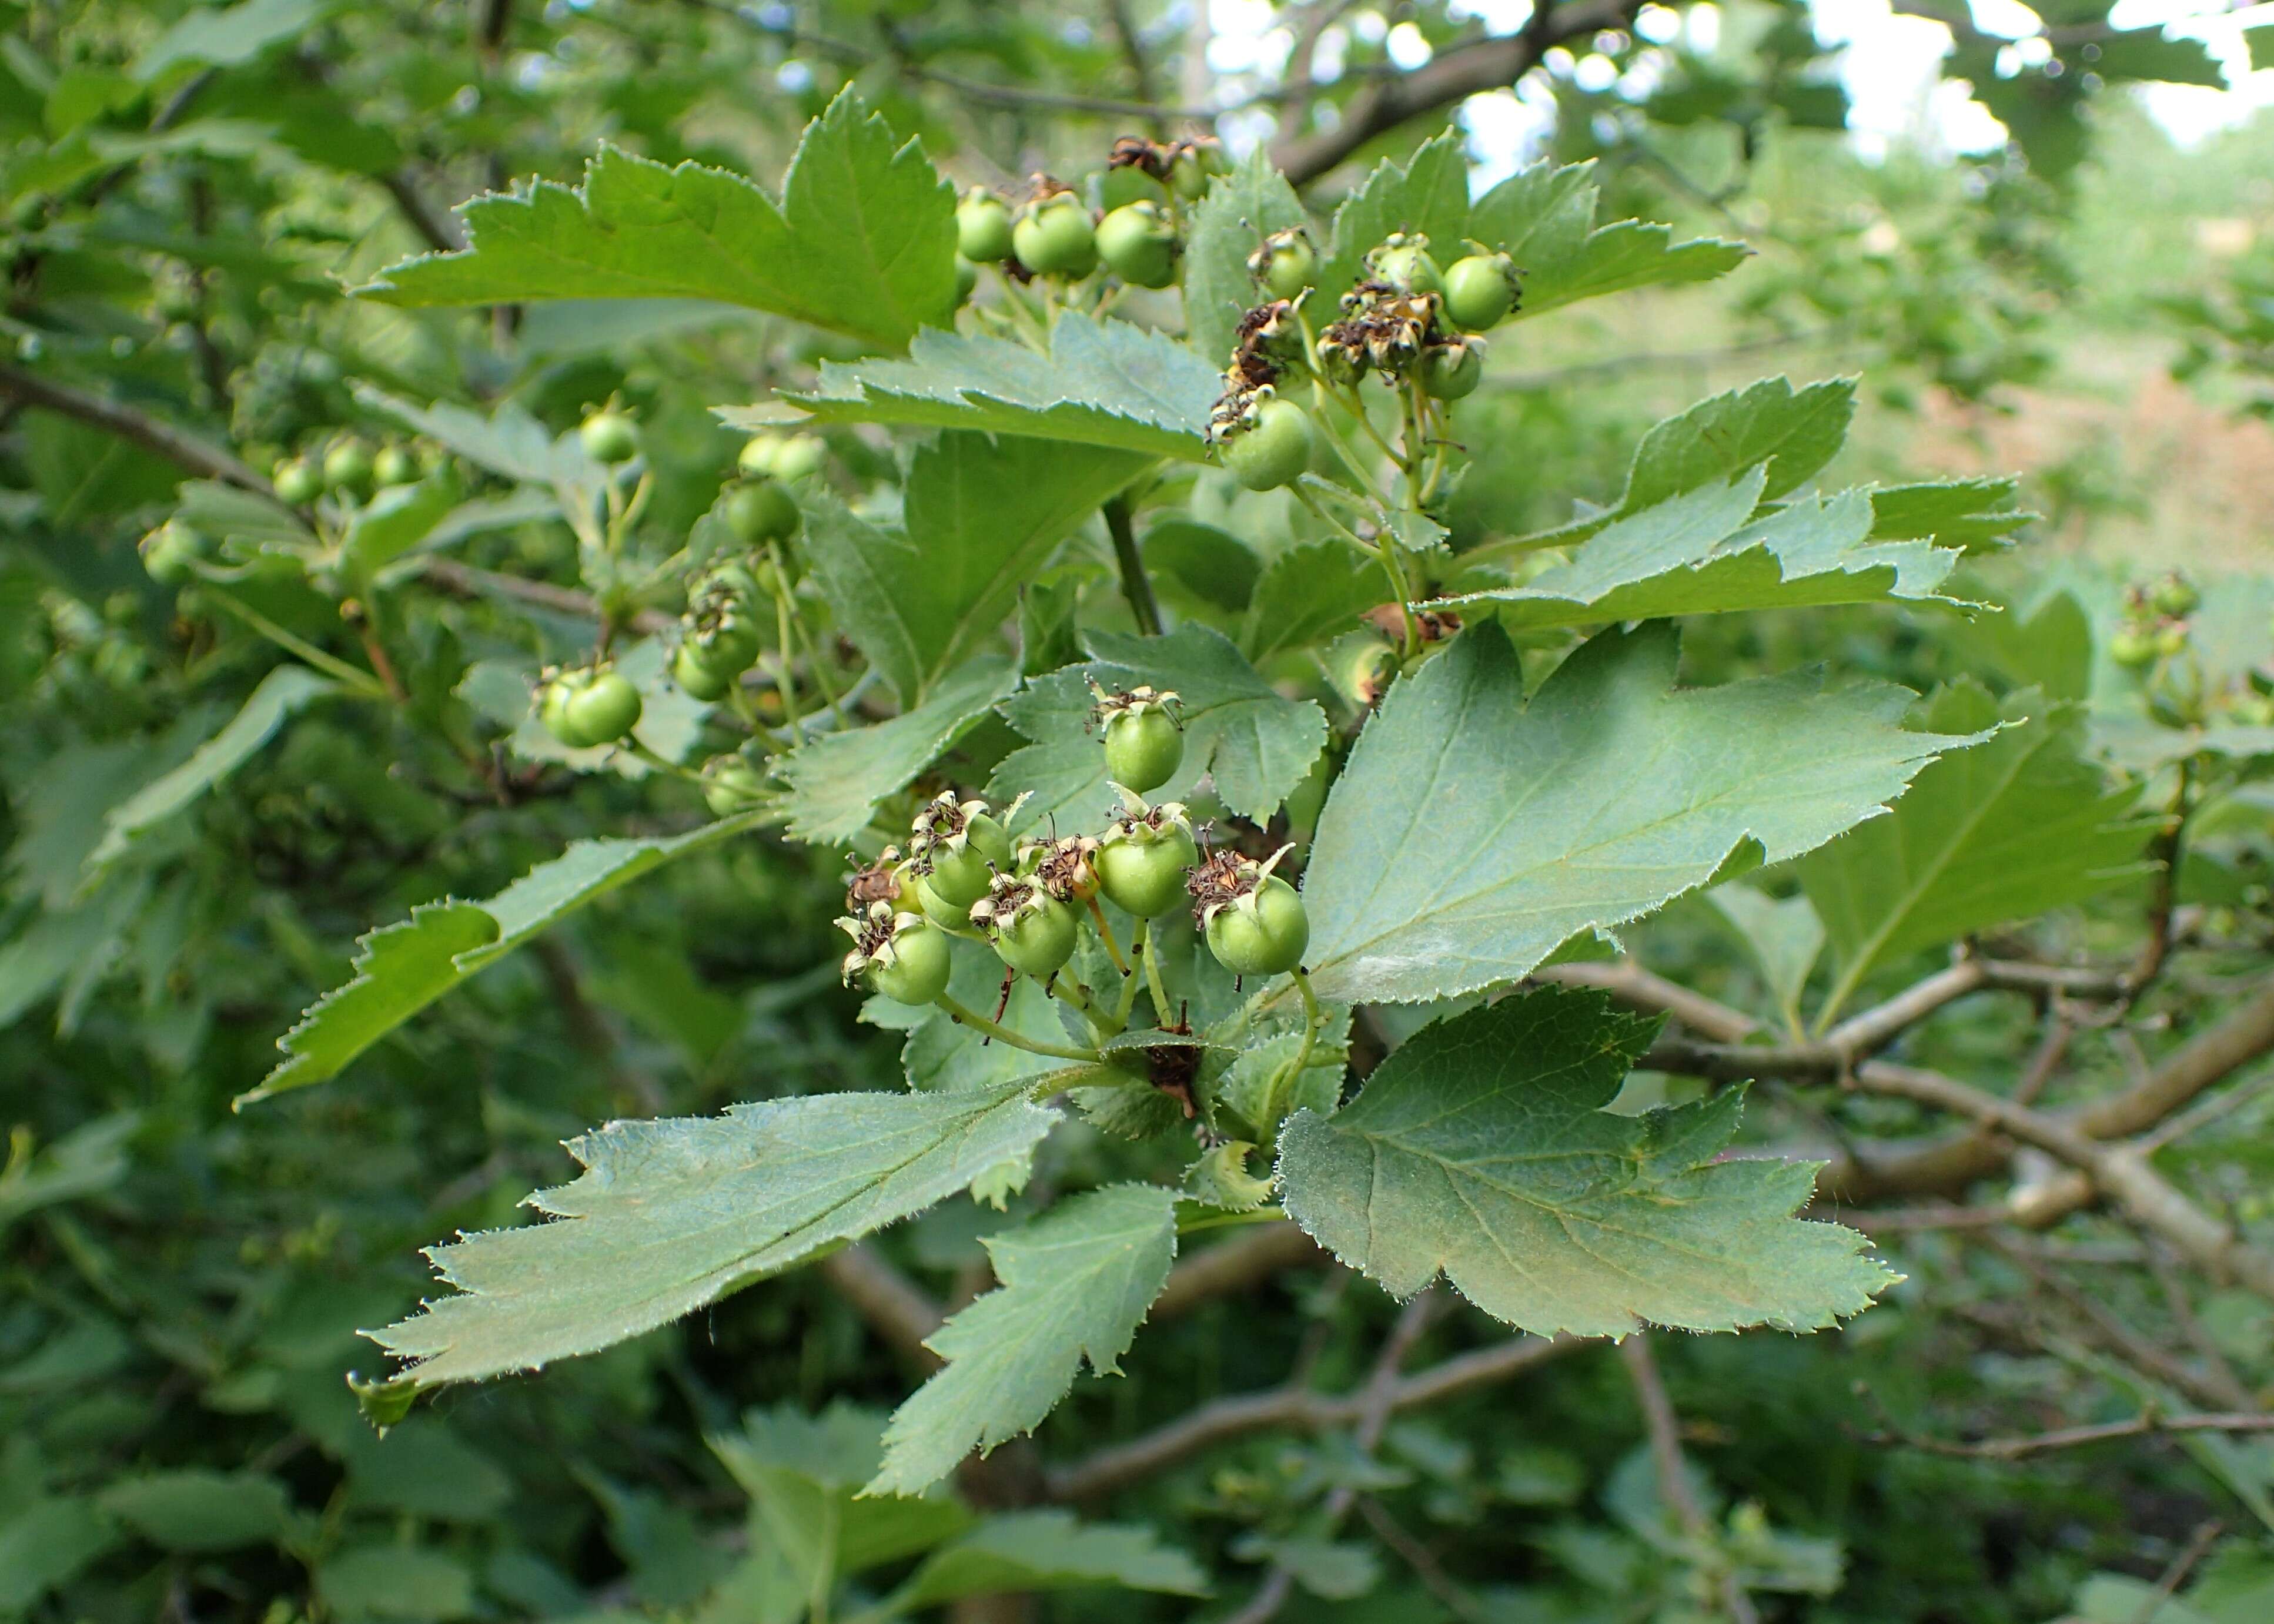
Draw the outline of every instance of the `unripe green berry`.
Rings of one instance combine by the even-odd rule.
[[[1076,917],[1067,905],[1050,898],[1040,896],[990,928],[990,939],[998,954],[1008,966],[1045,983],[1070,960],[1078,941]]]
[[[1175,280],[1178,247],[1175,229],[1156,204],[1141,200],[1121,207],[1106,214],[1095,231],[1097,252],[1110,269],[1125,282],[1150,289],[1165,288]]]
[[[802,516],[794,500],[778,478],[766,477],[743,482],[728,495],[724,514],[730,531],[746,546],[761,547],[794,534]]]
[[[1237,429],[1224,440],[1220,451],[1222,464],[1247,489],[1261,492],[1291,485],[1307,468],[1312,452],[1312,428],[1306,413],[1292,402],[1273,396],[1260,402],[1253,421]]]
[[[1268,237],[1249,259],[1247,267],[1270,298],[1292,300],[1314,282],[1317,258],[1306,234],[1299,228],[1278,231]]]
[[[1118,827],[1106,837],[1094,860],[1104,898],[1135,918],[1158,918],[1174,911],[1186,901],[1186,873],[1198,859],[1197,846],[1188,828],[1180,818],[1156,830],[1140,827],[1126,832]]]
[[[383,487],[399,486],[415,482],[420,476],[420,469],[417,459],[408,448],[399,445],[390,444],[381,447],[373,458],[373,477],[377,485]]]
[[[614,742],[630,733],[640,718],[643,707],[640,693],[626,678],[610,669],[595,673],[588,683],[566,699],[561,713],[574,733],[594,745]]]
[[[787,484],[818,474],[825,465],[827,455],[825,445],[813,434],[799,433],[783,438],[773,449],[772,471],[776,478]]]
[[[350,439],[340,441],[328,451],[323,462],[323,476],[326,485],[335,492],[355,492],[368,487],[373,472],[373,458],[369,450],[360,440]]]
[[[690,697],[706,703],[715,702],[727,694],[740,671],[725,671],[705,658],[704,651],[691,642],[682,643],[673,655],[672,674],[674,683]]]
[[[2187,578],[2175,570],[2160,578],[2151,590],[2150,599],[2155,610],[2161,615],[2179,620],[2191,614],[2201,605],[2201,593]]]
[[[955,291],[955,302],[958,307],[968,302],[976,289],[979,278],[979,266],[975,262],[959,254],[954,259]]]
[[[614,410],[602,410],[587,417],[579,428],[579,438],[585,452],[601,463],[613,465],[629,462],[637,455],[639,447],[636,429],[629,417]]]
[[[2152,633],[2129,628],[2118,630],[2110,639],[2109,654],[2112,661],[2126,670],[2139,671],[2153,665],[2157,658],[2157,642]]]
[[[1368,269],[1373,278],[1404,294],[1442,293],[1443,285],[1441,271],[1427,252],[1426,237],[1394,234],[1366,257]]]
[[[1281,974],[1299,967],[1308,944],[1309,927],[1303,901],[1292,887],[1275,876],[1267,876],[1252,893],[1215,913],[1206,929],[1206,940],[1214,957],[1237,976],[1260,976]]]
[[[725,816],[760,801],[766,793],[763,771],[739,755],[727,754],[712,758],[703,768],[704,803],[715,816]]]
[[[975,187],[966,192],[956,207],[958,252],[967,261],[996,263],[1007,258],[1014,252],[1013,218],[1008,206],[999,196],[983,187]]]
[[[1072,282],[1091,274],[1098,263],[1098,244],[1088,209],[1070,193],[1059,192],[1036,201],[1024,211],[1014,226],[1013,239],[1017,258],[1030,272]]]
[[[952,969],[950,937],[930,923],[899,931],[892,938],[889,957],[870,964],[862,976],[870,989],[898,1003],[914,1006],[929,1005],[946,989]]]
[[[1141,795],[1170,781],[1181,763],[1186,746],[1182,731],[1171,716],[1162,709],[1149,708],[1116,714],[1104,724],[1103,744],[1109,780]]]
[[[273,487],[279,500],[293,507],[305,507],[322,494],[324,486],[321,473],[305,458],[294,458],[278,465],[273,475]]]
[[[1438,400],[1457,400],[1475,392],[1483,376],[1483,341],[1472,339],[1429,346],[1424,352],[1419,378],[1425,393]]]
[[[1516,305],[1516,291],[1513,267],[1507,256],[1499,254],[1472,254],[1455,262],[1443,276],[1443,307],[1447,317],[1455,326],[1470,332],[1484,332],[1502,322]]]

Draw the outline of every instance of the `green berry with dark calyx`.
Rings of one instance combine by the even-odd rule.
[[[1223,439],[1218,455],[1223,464],[1246,489],[1261,492],[1289,485],[1307,469],[1313,448],[1313,432],[1307,414],[1293,402],[1267,393],[1255,402],[1249,414]]]
[[[568,700],[565,710],[576,729],[599,743],[613,743],[629,734],[640,718],[644,704],[638,690],[629,680],[613,670],[602,669],[595,673],[591,682]]]
[[[1184,749],[1180,702],[1174,691],[1159,691],[1144,685],[1111,694],[1094,687],[1097,703],[1093,717],[1102,731],[1109,780],[1141,795],[1171,780],[1182,763]]]
[[[966,260],[976,262],[998,262],[1010,257],[1014,251],[1013,218],[1010,208],[1002,198],[984,187],[975,186],[966,192],[955,209],[959,253]]]
[[[2158,657],[2156,637],[2151,631],[2135,628],[2119,629],[2111,638],[2109,647],[2110,658],[2120,666],[2129,671],[2142,671],[2154,664]]]
[[[1005,874],[993,877],[988,894],[971,906],[970,922],[984,931],[997,953],[1009,967],[1046,983],[1071,959],[1078,940],[1077,918],[1069,905],[1052,897],[1033,880]]]
[[[1135,918],[1149,919],[1165,916],[1186,901],[1186,874],[1199,861],[1197,846],[1184,806],[1172,802],[1152,808],[1125,789],[1125,809],[1103,836],[1094,861],[1103,898]]]
[[[724,697],[731,689],[741,672],[723,670],[706,660],[702,650],[692,642],[682,642],[674,653],[671,675],[674,683],[691,698],[705,703],[713,703]]]
[[[1463,398],[1475,391],[1483,376],[1484,340],[1469,337],[1428,346],[1424,351],[1419,377],[1424,392],[1434,398],[1449,401]]]
[[[1234,852],[1218,853],[1189,874],[1186,889],[1210,951],[1225,968],[1240,977],[1277,974],[1298,968],[1308,944],[1309,925],[1299,893],[1271,871],[1292,847],[1284,846],[1261,865]]]
[[[763,771],[740,755],[726,754],[710,758],[702,770],[704,800],[714,816],[726,816],[759,803],[766,793]]]
[[[146,571],[154,582],[165,586],[178,587],[194,578],[196,563],[211,555],[212,548],[207,538],[177,520],[170,520],[150,531],[139,543],[139,553]]]
[[[1066,836],[1056,839],[1023,841],[1016,854],[1014,873],[1036,884],[1050,898],[1073,905],[1086,905],[1098,894],[1099,880],[1095,862],[1100,842],[1094,837]]]
[[[1517,277],[1513,263],[1506,254],[1478,252],[1456,261],[1443,274],[1443,310],[1448,319],[1457,327],[1472,333],[1487,331],[1506,319],[1517,304]]]
[[[2180,619],[2191,614],[2201,605],[2201,593],[2186,576],[2175,570],[2166,574],[2156,583],[2150,593],[2150,602],[2158,614],[2174,619]]]
[[[1402,294],[1442,293],[1443,285],[1441,271],[1427,252],[1427,237],[1418,234],[1394,233],[1367,255],[1367,264],[1371,278]]]
[[[373,462],[370,449],[358,440],[348,439],[336,443],[327,454],[323,464],[323,480],[329,489],[344,493],[358,492],[369,487],[373,473]]]
[[[422,475],[418,461],[410,449],[400,445],[391,444],[380,447],[373,459],[373,478],[380,487],[392,487],[415,483]]]
[[[1171,191],[1186,201],[1197,201],[1205,195],[1210,178],[1230,172],[1220,142],[1208,137],[1178,142],[1169,165],[1166,183]]]
[[[827,455],[826,447],[822,440],[813,434],[799,433],[783,437],[773,451],[772,472],[776,478],[787,484],[816,475],[825,466]]]
[[[305,507],[323,493],[324,484],[321,473],[305,458],[293,458],[277,465],[272,478],[273,488],[279,500],[292,507]]]
[[[1088,209],[1070,192],[1060,191],[1038,199],[1022,212],[1013,229],[1014,249],[1019,261],[1035,274],[1068,281],[1078,280],[1096,270],[1099,256],[1095,228]]]
[[[943,904],[951,908],[968,908],[985,894],[993,876],[1013,868],[1013,849],[1003,823],[992,816],[984,800],[960,800],[953,790],[945,790],[919,810],[912,823],[910,851],[917,870]],[[1015,802],[1005,818],[1017,809]]]
[[[614,465],[629,462],[637,455],[639,447],[636,429],[629,416],[613,409],[604,409],[589,415],[580,425],[579,439],[585,452],[602,464]]]
[[[794,534],[802,518],[797,504],[779,478],[768,477],[742,482],[728,495],[724,514],[730,531],[746,546],[761,547]]]
[[[895,910],[890,902],[878,900],[862,915],[840,919],[836,922],[854,938],[855,945],[843,962],[841,974],[846,984],[877,993],[895,1002],[913,1005],[930,1004],[945,990],[953,964],[948,936],[919,915]]]
[[[1291,228],[1269,234],[1246,261],[1249,271],[1269,297],[1291,301],[1314,283],[1317,257],[1306,232],[1300,228]]]
[[[1175,228],[1157,205],[1142,199],[1107,213],[1096,229],[1096,248],[1107,267],[1126,283],[1149,289],[1167,288],[1176,278],[1179,245]]]
[[[873,861],[858,868],[849,876],[847,886],[847,907],[856,914],[865,913],[876,901],[887,901],[899,912],[911,911],[921,906],[920,883],[914,875],[912,866],[897,846],[888,844]],[[947,921],[959,929],[967,927],[967,916],[960,913]]]

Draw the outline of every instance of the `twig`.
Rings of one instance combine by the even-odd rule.
[[[1447,1610],[1466,1624],[1491,1624],[1491,1619],[1470,1593],[1450,1576],[1431,1552],[1371,1495],[1359,1494],[1355,1500],[1356,1510],[1376,1536],[1412,1568],[1425,1587]]]
[[[1536,970],[1532,979],[1562,985],[1593,988],[1608,991],[1623,1002],[1671,1015],[1693,1030],[1721,1043],[1736,1044],[1761,1028],[1761,1021],[1656,975],[1630,959],[1611,963],[1573,963]]]
[[[395,203],[400,213],[423,241],[436,252],[452,252],[466,247],[465,239],[453,215],[436,209],[418,190],[410,175],[401,168],[378,177],[379,183]]]
[[[2131,1624],[2150,1624],[2162,1610],[2164,1603],[2172,1598],[2187,1575],[2209,1551],[2223,1530],[2222,1522],[2210,1518],[2199,1526],[2189,1542],[2169,1566],[2149,1597],[2145,1598]]]
[[[1126,495],[1117,495],[1103,504],[1102,510],[1111,538],[1123,590],[1141,632],[1147,635],[1160,635],[1163,629],[1161,614],[1134,532],[1131,506]]]
[[[2274,1414],[2203,1413],[2165,1417],[2149,1411],[2124,1421],[2083,1425],[2021,1435],[1969,1441],[1941,1440],[1898,1431],[1890,1425],[1886,1431],[1867,1436],[1866,1441],[1883,1446],[1897,1445],[1950,1457],[2011,1462],[2056,1451],[2125,1439],[2153,1435],[2209,1432],[2250,1434],[2274,1432]]]
[[[229,452],[137,410],[7,364],[0,364],[0,392],[27,404],[61,413],[104,430],[167,459],[190,471],[275,500],[268,481]]]
[[[588,593],[570,588],[481,569],[445,557],[429,556],[420,565],[422,576],[447,593],[464,598],[498,596],[562,614],[598,621],[603,613],[599,602]],[[624,624],[644,635],[655,635],[670,629],[676,623],[674,617],[651,608],[636,611]]]
[[[1177,1263],[1150,1312],[1152,1320],[1180,1317],[1220,1297],[1242,1292],[1291,1267],[1321,1265],[1331,1259],[1296,1223],[1284,1220],[1243,1230],[1237,1237],[1193,1253]]]
[[[1679,1421],[1660,1379],[1652,1350],[1650,1332],[1639,1331],[1627,1337],[1619,1347],[1645,1423],[1660,1492],[1683,1535],[1701,1560],[1712,1557],[1717,1549],[1712,1525],[1690,1482],[1679,1434]],[[1758,1624],[1758,1616],[1734,1571],[1725,1568],[1718,1576],[1723,1607],[1735,1624]]]
[[[859,1240],[825,1256],[819,1263],[821,1272],[877,1335],[899,1354],[927,1372],[940,1367],[944,1361],[924,1344],[925,1339],[939,1329],[945,1317],[943,1308],[869,1242]]]

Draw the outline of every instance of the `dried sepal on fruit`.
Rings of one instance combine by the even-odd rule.
[[[1182,762],[1184,752],[1182,703],[1173,690],[1156,690],[1148,684],[1111,693],[1093,684],[1096,702],[1092,720],[1103,737],[1109,778],[1115,784],[1143,794],[1172,778]]]
[[[1231,850],[1216,853],[1190,873],[1186,884],[1196,921],[1213,955],[1237,976],[1276,974],[1298,968],[1308,944],[1309,926],[1300,894],[1272,871],[1293,847],[1289,844],[1260,863]]]
[[[1405,291],[1378,280],[1358,283],[1342,300],[1343,319],[1330,325],[1320,335],[1316,352],[1319,367],[1330,382],[1348,386],[1372,371],[1391,383],[1407,375],[1437,332],[1440,300],[1434,291]]]
[[[1125,786],[1122,789],[1125,808],[1100,840],[1094,861],[1104,898],[1135,918],[1152,919],[1170,914],[1186,900],[1186,874],[1199,860],[1197,842],[1184,805],[1172,801],[1152,808]]]
[[[862,914],[880,900],[903,911],[916,905],[915,880],[910,862],[897,845],[887,845],[873,861],[856,868],[847,880],[847,906],[855,914]]]
[[[962,800],[951,789],[943,791],[917,812],[911,824],[910,853],[916,875],[951,912],[966,909],[984,896],[992,876],[1013,866],[1013,846],[1003,823],[996,818],[983,799]],[[1015,814],[1024,796],[1004,813],[1005,820]]]
[[[1069,904],[1050,895],[1035,877],[998,872],[991,878],[987,895],[973,904],[969,911],[970,924],[981,929],[1007,966],[1047,984],[1071,958],[1077,942],[1077,920]]]
[[[952,964],[947,936],[920,915],[896,909],[891,902],[880,898],[871,902],[862,914],[840,918],[835,923],[853,937],[855,945],[841,964],[841,975],[847,987],[860,987],[906,1004],[929,1004],[945,989]]]
[[[1311,285],[1316,270],[1316,253],[1304,228],[1297,227],[1277,230],[1266,237],[1246,261],[1247,268],[1261,288],[1276,300],[1291,300]]]
[[[1101,844],[1096,836],[1068,836],[1022,842],[1017,852],[1016,873],[1039,885],[1045,893],[1059,901],[1083,906],[1099,892],[1099,877],[1094,862]]]

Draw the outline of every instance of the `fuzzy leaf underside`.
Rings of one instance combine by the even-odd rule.
[[[1706,1332],[1766,1324],[1797,1330],[1821,1327],[1862,1310],[1895,1277],[1862,1251],[1865,1239],[1852,1230],[1793,1216],[1811,1195],[1817,1164],[1767,1159],[1719,1160],[1737,1126],[1742,1091],[1634,1117],[1604,1110],[1656,1031],[1656,1021],[1617,1012],[1602,994],[1543,987],[1426,1028],[1382,1063],[1356,1100],[1329,1118],[1307,1110],[1292,1116],[1284,1133],[1277,1172],[1287,1212],[1323,1246],[1402,1298],[1443,1274],[1476,1305],[1514,1327],[1540,1335],[1623,1335],[1646,1323]]]
[[[1893,600],[1960,602],[1938,591],[1963,555],[1922,541],[1872,541],[1873,506],[1868,492],[1852,490],[1827,498],[1803,496],[1753,523],[1766,470],[1758,465],[1731,479],[1701,485],[1611,523],[1585,541],[1572,560],[1513,585],[1443,600],[1457,607],[1488,607],[1510,629],[1591,625],[1677,616]]]
[[[945,1094],[837,1094],[736,1105],[720,1116],[610,1123],[568,1146],[586,1170],[573,1183],[530,1198],[552,1221],[465,1237],[430,1250],[439,1276],[459,1290],[372,1337],[409,1366],[402,1378],[424,1387],[538,1368],[556,1359],[594,1351],[666,1323],[750,1281],[924,1209],[1040,1141],[1057,1118],[1015,1084]]]
[[[1099,320],[1069,310],[1053,326],[1048,353],[995,335],[925,330],[911,344],[907,359],[823,365],[819,386],[810,394],[784,398],[816,422],[876,422],[973,430],[1085,444],[1187,461],[1203,460],[1209,415],[1223,387],[1219,370],[1168,335],[1116,320]],[[727,408],[718,415],[737,427],[775,424],[777,415],[765,408],[749,414]]]
[[[770,312],[898,350],[923,326],[950,321],[953,307],[953,193],[915,141],[902,142],[847,89],[806,128],[785,179],[779,205],[749,179],[690,162],[670,167],[603,146],[576,189],[538,180],[518,192],[479,197],[462,208],[471,246],[390,266],[359,294],[396,305],[433,306],[606,298],[706,299]]]
[[[986,717],[1018,682],[1017,663],[1005,655],[990,655],[968,663],[943,679],[922,703],[896,718],[868,726],[817,736],[786,757],[779,770],[787,787],[777,808],[796,838],[824,845],[851,840],[867,827],[880,803],[900,789]]]
[[[1826,693],[1812,673],[1676,692],[1677,638],[1662,622],[1634,631],[1605,630],[1573,653],[1526,703],[1515,652],[1499,627],[1474,627],[1419,673],[1395,684],[1358,742],[1321,816],[1305,881],[1313,930],[1308,964],[1318,996],[1330,1002],[1416,1002],[1459,995],[1522,977],[1570,937],[1638,919],[1706,882],[1750,841],[1773,861],[1811,849],[1884,809],[1928,760],[1972,741],[1903,731],[1899,721],[1913,696],[1887,684],[1864,683]]]
[[[277,1044],[286,1056],[258,1087],[237,1098],[237,1107],[332,1079],[380,1038],[493,962],[584,905],[671,860],[755,827],[764,815],[755,812],[718,821],[685,835],[662,838],[611,838],[580,841],[485,902],[446,900],[414,907],[407,919],[360,937],[352,979],[324,995]]]
[[[949,1362],[896,1410],[885,1434],[885,1462],[868,1488],[870,1493],[917,1493],[945,1476],[975,1447],[983,1453],[1036,1426],[1062,1397],[1084,1362],[1096,1374],[1115,1374],[1141,1320],[1166,1281],[1176,1252],[1176,1192],[1153,1184],[1109,1186],[1065,1199],[1017,1229],[985,1242],[999,1286],[952,1317],[925,1344]]]
[[[1107,778],[1103,751],[1090,725],[1093,681],[1109,692],[1145,684],[1178,693],[1183,706],[1186,745],[1183,763],[1169,783],[1148,793],[1156,803],[1188,796],[1206,771],[1226,804],[1243,816],[1265,819],[1306,775],[1326,741],[1326,718],[1314,701],[1288,699],[1269,685],[1221,633],[1191,621],[1166,636],[1150,638],[1102,633],[1091,635],[1094,660],[1042,677],[1004,704],[1002,711],[1013,727],[1032,742],[1004,759],[989,787],[989,797],[1005,801],[1020,793],[1034,792],[1022,817],[1029,824],[1055,813],[1070,829],[1100,823],[1120,805]]]

